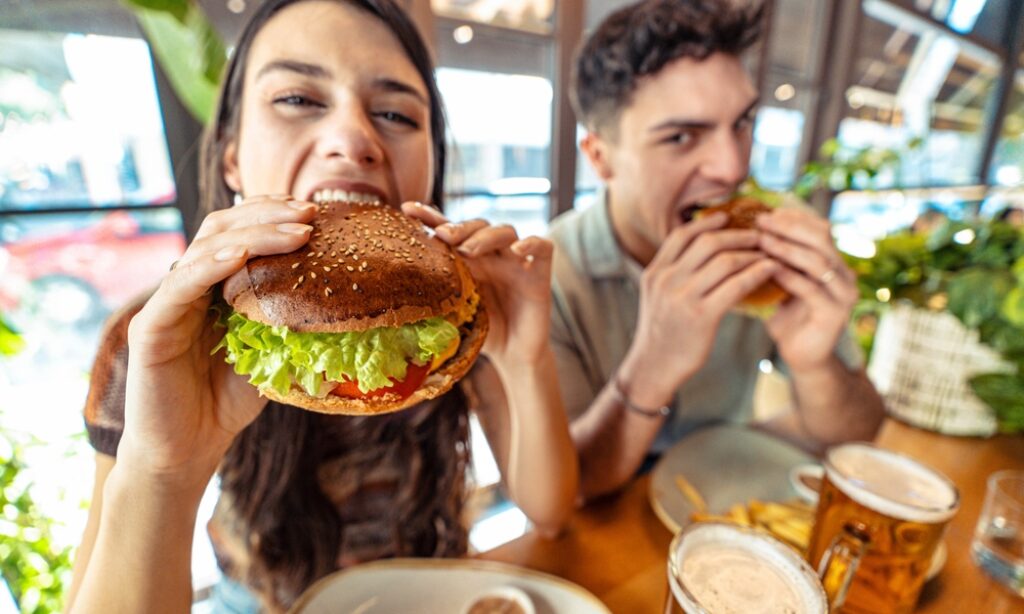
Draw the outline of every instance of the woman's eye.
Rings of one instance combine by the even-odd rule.
[[[393,111],[383,111],[376,113],[376,116],[386,121],[401,124],[415,128],[419,128],[419,123],[407,116]]]
[[[315,100],[306,96],[298,94],[289,94],[272,99],[275,105],[282,105],[292,107],[321,107],[323,105]]]

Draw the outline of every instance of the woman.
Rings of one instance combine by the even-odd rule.
[[[452,225],[438,212],[414,201],[441,202],[444,166],[444,120],[427,52],[408,18],[388,0],[269,0],[258,10],[241,37],[227,71],[216,118],[207,135],[201,163],[205,204],[212,209],[186,252],[141,309],[128,310],[108,328],[95,368],[85,417],[98,455],[93,507],[77,560],[69,607],[72,612],[184,611],[189,607],[191,538],[200,498],[212,474],[219,469],[223,494],[209,529],[225,576],[246,586],[271,612],[288,607],[311,582],[339,567],[384,556],[458,556],[466,551],[466,531],[459,518],[466,495],[467,407],[477,411],[503,472],[510,495],[541,530],[557,531],[570,513],[577,485],[577,470],[547,343],[551,244],[539,238],[518,239],[510,227],[492,227],[481,220]],[[308,241],[314,206],[305,199],[325,182],[344,189],[372,192],[428,225],[466,257],[490,314],[491,326],[481,361],[466,380],[441,399],[391,416],[368,418],[323,416],[266,401],[218,355],[209,356],[223,331],[212,326],[211,290],[254,256],[291,252]]]

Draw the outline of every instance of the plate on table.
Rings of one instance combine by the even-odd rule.
[[[313,585],[297,601],[289,614],[393,614],[415,612],[441,612],[455,614],[465,614],[473,603],[483,598],[498,597],[516,601],[526,597],[525,606],[519,609],[528,614],[610,614],[609,610],[593,595],[578,585],[551,575],[501,563],[468,559],[390,559],[363,564],[331,574]]]
[[[693,498],[683,494],[689,483],[706,503],[709,513],[723,514],[733,505],[756,499],[764,501],[784,501],[796,498],[797,494],[789,480],[790,471],[796,466],[815,462],[814,458],[805,452],[768,434],[739,425],[718,425],[699,430],[685,437],[664,453],[652,472],[649,495],[652,506],[660,521],[674,533],[691,523],[691,514],[697,510]]]

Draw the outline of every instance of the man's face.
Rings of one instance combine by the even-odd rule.
[[[717,53],[702,61],[684,57],[666,65],[661,71],[640,81],[629,106],[620,112],[616,133],[607,137],[593,133],[583,147],[609,190],[612,220],[617,236],[629,254],[645,265],[671,230],[690,220],[695,206],[729,195],[747,175],[757,91],[737,56]]]

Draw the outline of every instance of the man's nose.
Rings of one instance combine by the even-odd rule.
[[[732,185],[738,184],[745,179],[749,171],[749,160],[751,145],[749,134],[745,135],[731,131],[723,131],[715,135],[704,153],[701,169],[702,174],[708,179],[725,184]]]
[[[371,117],[361,108],[340,109],[325,120],[318,142],[319,153],[329,160],[341,160],[359,166],[374,166],[383,160],[383,151]]]

